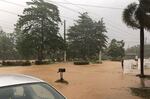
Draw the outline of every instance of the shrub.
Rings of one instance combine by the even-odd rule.
[[[99,60],[94,63],[98,64],[102,64],[102,60],[101,63]]]
[[[38,61],[35,61],[35,64],[38,65],[43,65],[50,64],[50,61],[46,60],[40,61],[36,60]]]
[[[112,58],[110,56],[104,55],[103,54],[102,60],[110,60]]]
[[[30,61],[26,61],[22,63],[22,66],[30,66],[31,64],[31,62]]]
[[[31,62],[29,61],[2,61],[2,66],[30,66],[31,64]]]
[[[87,61],[78,61],[73,63],[75,64],[73,65],[89,65],[89,62]]]
[[[111,61],[121,61],[123,59],[120,57],[115,57],[117,58],[112,58]]]

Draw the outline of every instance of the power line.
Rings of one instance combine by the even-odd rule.
[[[6,26],[2,26],[5,28],[11,30],[13,30],[13,28],[9,28],[11,27],[4,25]],[[139,43],[135,41],[130,41],[124,40],[126,42],[130,42]],[[110,35],[109,36],[107,35],[109,38],[114,38],[114,36]],[[116,33],[116,31],[114,30],[110,30],[114,33]],[[120,38],[121,37],[114,34],[112,35],[116,35],[115,36]]]
[[[17,15],[18,17],[19,14],[6,10],[2,9],[0,9],[1,12],[7,13],[13,15]],[[71,20],[75,20],[74,19],[66,16],[62,16],[60,17],[66,18]]]
[[[79,12],[71,8],[61,5],[60,4],[56,2],[51,0],[47,0],[48,2],[55,3],[59,6],[60,6],[66,9],[74,12],[79,14]]]
[[[10,13],[8,14],[19,15],[13,12],[8,11],[6,10],[0,9],[0,11]],[[74,20],[74,19],[69,17],[63,16],[62,17],[72,20]],[[67,6],[67,8],[65,7],[67,10],[68,8]],[[78,12],[75,10],[74,10],[74,11]],[[117,33],[119,32],[114,32]],[[62,7],[64,7],[63,5]],[[73,11],[73,10],[72,9],[72,11]]]
[[[6,1],[6,0],[0,0],[1,1],[6,3],[9,3],[13,5],[20,6],[20,7],[23,7],[23,6],[25,7],[24,5],[18,4],[17,3],[14,3],[9,1]],[[79,14],[79,12],[75,10],[65,6],[62,6],[62,5],[58,4],[60,6],[64,8],[70,10]],[[10,12],[5,10],[0,9],[1,11],[3,11],[3,12],[8,12],[13,14],[16,15],[16,13]],[[47,0],[54,3],[58,3],[54,1],[51,1],[51,0]],[[71,4],[74,5],[73,3],[69,2],[68,4]],[[85,10],[85,9],[80,7],[80,8]],[[68,2],[68,1],[67,2]],[[58,2],[59,3],[59,2]],[[89,11],[88,12],[89,12]]]
[[[51,1],[49,2],[54,2],[59,4],[72,5],[82,6],[89,7],[101,8],[115,10],[123,10],[124,8],[115,7],[103,6],[97,5],[83,4],[78,4],[67,2],[69,3],[63,2]],[[8,1],[4,0],[0,0],[2,2],[3,2],[11,4],[22,7],[27,7],[24,5],[20,4]]]
[[[112,21],[106,18],[103,19],[108,20],[106,21],[110,23],[106,23],[110,25],[108,26],[110,26],[117,29],[122,32],[122,29],[121,29],[116,26],[115,26],[113,22],[110,22]],[[87,10],[87,12],[89,12],[97,16],[100,16],[98,14],[91,12]],[[130,35],[132,34],[126,31],[125,32],[130,34]],[[82,9],[86,10],[86,9],[79,7]],[[64,0],[66,1],[68,0]]]
[[[65,4],[69,5],[73,5],[77,6],[75,5],[80,6],[90,7],[101,8],[108,9],[115,10],[113,9],[118,10],[123,10],[123,8],[112,7],[104,6],[95,5],[83,4],[77,4],[69,2],[68,3],[64,2],[61,2],[51,1],[49,2],[54,2],[59,4],[63,4],[67,5]],[[20,4],[8,1],[4,0],[0,0],[2,2],[8,3],[14,5],[22,7],[27,7],[24,5]],[[49,1],[50,0],[48,0],[48,1]],[[67,8],[68,8],[68,7],[67,6]]]
[[[77,5],[73,5],[73,4],[73,3],[67,0],[63,0],[65,1],[71,4],[72,4],[72,5],[84,10],[87,12],[86,9],[85,9],[82,7]]]
[[[27,6],[23,5],[12,2],[4,0],[0,0],[2,2],[8,3],[16,6],[22,7],[26,7]],[[73,11],[74,12],[79,13],[79,12],[75,10],[68,7],[57,4],[60,6]],[[53,2],[53,1],[48,0],[48,1]]]
[[[114,30],[112,27],[111,31],[114,31],[114,33],[119,33],[122,34],[122,33],[118,32],[118,29],[117,32],[116,32],[116,30]],[[66,2],[72,3],[67,0],[65,0]],[[84,9],[84,8],[80,7],[82,9],[86,10],[86,9]],[[118,37],[118,35],[115,36]],[[113,34],[114,36],[115,34]],[[127,37],[128,37],[128,34]],[[112,29],[113,29],[113,30]]]
[[[71,5],[75,5],[80,6],[90,7],[101,8],[115,10],[123,10],[123,8],[112,7],[104,6],[95,5],[83,4],[78,4],[67,2],[69,3],[64,2],[61,2],[51,1],[59,4]]]
[[[26,7],[26,6],[19,4],[8,1],[4,0],[0,0],[2,2],[8,3],[16,6],[22,7]],[[0,9],[0,11],[10,13],[8,14],[19,15],[17,13],[11,12],[6,10]],[[63,16],[61,17],[66,18],[72,20],[73,19],[74,21],[74,19],[69,17]]]
[[[122,29],[121,29],[117,27],[113,24],[114,25],[107,23],[112,27],[118,29],[120,32],[120,29],[122,33]],[[92,13],[97,16],[100,16],[92,12],[88,11],[86,10],[88,9],[85,9],[81,7],[79,7],[80,8],[84,10],[85,10],[88,12]],[[65,0],[66,1],[70,4],[72,4],[73,6],[73,3],[69,2],[71,1]],[[105,18],[108,22],[112,22],[111,21]],[[78,7],[78,6],[79,5],[75,5],[76,6]],[[127,30],[126,33],[128,33]],[[130,35],[132,34],[130,33],[129,33]]]
[[[11,12],[6,10],[0,9],[0,11],[14,15],[19,15],[17,13]],[[63,16],[62,17],[72,20],[74,20],[74,19],[69,17]],[[117,31],[116,33],[118,33]]]
[[[11,12],[6,10],[0,9],[0,11],[14,15],[19,15],[17,13]],[[60,16],[71,20],[75,20],[74,19],[69,17],[64,16]],[[116,31],[116,33],[117,33],[117,32]]]
[[[114,28],[120,31],[121,32],[118,32],[119,31],[113,33],[118,33],[122,34],[123,33],[119,33],[122,32],[123,31],[119,28],[115,26],[113,25],[115,24],[111,25],[113,24],[109,24],[112,28],[113,26],[112,30]],[[70,4],[72,3],[67,0],[64,0],[70,3]],[[128,37],[129,35],[128,34],[124,34]],[[80,8],[85,10],[85,9],[80,7]],[[111,21],[107,19],[109,22]],[[126,33],[128,33],[127,30]],[[131,36],[131,33],[129,33],[130,34]],[[116,36],[118,36],[117,34]],[[60,5],[60,4],[59,3],[59,5]],[[63,7],[63,6],[62,5],[62,7]],[[74,9],[73,8],[73,10],[74,10]],[[88,10],[88,12],[89,12],[89,11]],[[95,14],[95,13],[94,12],[94,14]],[[97,14],[96,13],[96,15],[97,15]]]

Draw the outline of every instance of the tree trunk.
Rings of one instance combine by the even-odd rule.
[[[141,68],[141,72],[140,76],[143,77],[144,75],[144,29],[141,25],[140,30],[140,62]]]
[[[38,50],[38,61],[42,61],[43,59],[43,51],[44,47],[43,42],[43,33],[42,31],[41,42],[41,43]]]
[[[39,48],[37,52],[39,53],[37,53],[38,55],[37,54],[38,61],[42,61],[42,57],[41,48]],[[40,46],[41,46],[41,45],[40,44]]]
[[[66,45],[66,21],[64,19],[64,42],[65,46],[64,53],[64,61],[65,63],[67,59],[65,58],[67,57],[66,52],[66,48],[67,50]]]
[[[38,61],[42,61],[44,57],[43,58],[44,54],[43,56],[44,44],[44,28],[43,30],[44,24],[44,18],[42,18],[41,23],[41,41],[39,53],[38,56],[39,54],[38,58]]]

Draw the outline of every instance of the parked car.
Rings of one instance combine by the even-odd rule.
[[[63,95],[58,92],[55,88],[48,84],[44,81],[40,79],[33,77],[25,75],[15,74],[1,74],[0,77],[0,99],[66,99]]]

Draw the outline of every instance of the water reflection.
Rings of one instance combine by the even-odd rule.
[[[139,78],[139,82],[140,82],[138,87],[131,87],[130,90],[131,88],[131,93],[136,96],[142,97],[144,99],[150,99],[150,88],[149,84],[150,84],[149,82],[150,80],[146,78]]]
[[[140,78],[140,82],[141,88],[145,88],[146,87],[145,84],[145,78]]]

